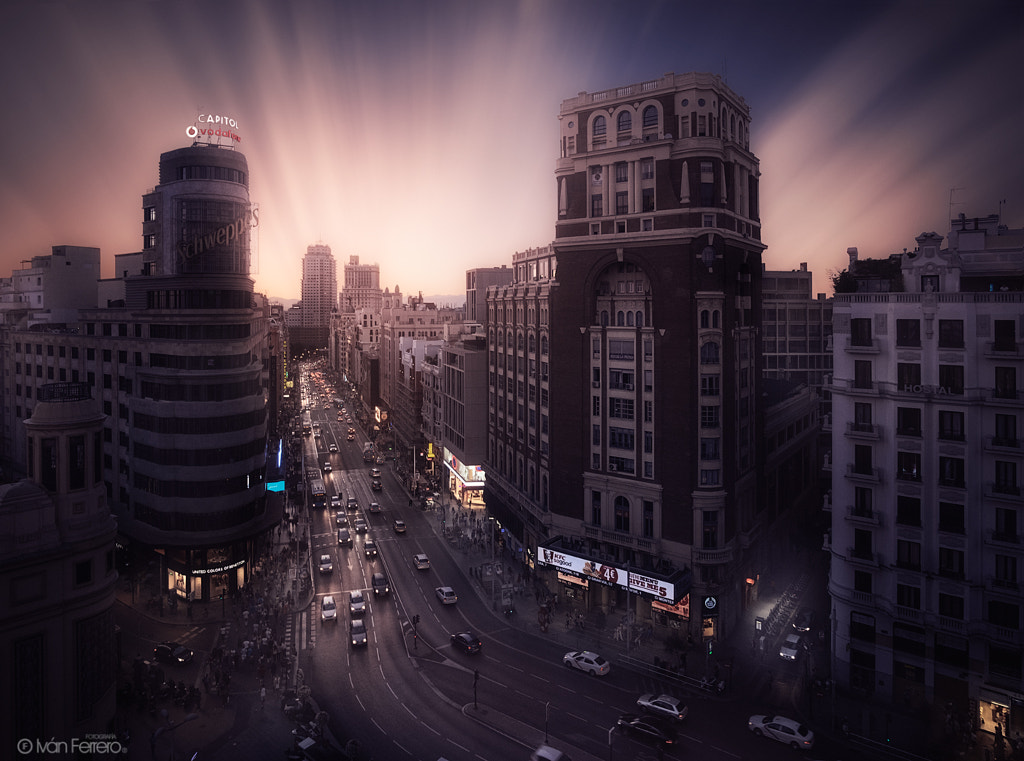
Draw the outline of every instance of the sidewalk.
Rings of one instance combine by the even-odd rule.
[[[298,725],[283,712],[285,694],[305,696],[310,720],[320,711],[304,683],[296,654],[277,647],[288,619],[296,611],[310,606],[315,592],[311,584],[302,584],[303,575],[309,577],[309,553],[291,553],[287,531],[275,532],[274,550],[265,557],[257,577],[238,599],[193,604],[191,611],[181,602],[174,611],[165,604],[161,609],[137,600],[133,606],[130,591],[122,585],[117,592],[118,616],[123,620],[141,616],[150,630],[160,631],[166,640],[176,640],[197,627],[215,630],[209,652],[196,650],[195,661],[200,667],[192,685],[200,692],[199,706],[177,704],[172,699],[147,699],[136,688],[134,654],[124,653],[119,670],[118,723],[132,738],[125,759],[157,761],[188,759],[198,750],[199,758],[238,761],[268,757],[281,758],[295,743],[292,731]],[[345,758],[328,728],[318,745],[332,758]],[[291,592],[292,606],[284,604]],[[316,757],[316,747],[309,754]]]

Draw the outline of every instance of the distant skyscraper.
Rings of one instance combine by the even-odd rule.
[[[304,348],[327,348],[331,312],[337,308],[337,279],[336,264],[329,246],[324,244],[315,244],[307,247],[307,254],[303,259],[301,289],[302,300],[301,323],[301,330],[298,335],[291,335],[293,349],[300,346]]]
[[[382,296],[380,285],[380,269],[378,264],[359,264],[359,256],[351,256],[348,264],[344,265],[344,281],[340,304],[341,312],[353,312],[360,309],[369,309],[379,313],[381,308]]]

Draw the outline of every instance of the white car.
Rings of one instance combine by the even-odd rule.
[[[688,707],[678,698],[666,694],[658,695],[649,693],[641,696],[636,700],[637,706],[645,711],[677,720],[684,720],[688,714]]]
[[[457,603],[458,597],[452,588],[447,586],[435,588],[436,595],[441,602],[446,605]]]
[[[796,749],[810,750],[814,746],[814,733],[804,725],[792,719],[780,716],[752,715],[748,721],[748,727],[756,736],[766,736],[787,744]]]
[[[789,633],[780,646],[779,655],[783,660],[792,661],[796,660],[802,647],[802,636],[796,633]]]
[[[320,573],[323,574],[332,573],[333,567],[331,556],[328,554],[323,554],[320,556],[319,569]]]
[[[338,451],[338,447],[336,443],[332,442],[331,444],[330,442],[328,449],[330,453],[337,453]]]
[[[335,601],[333,596],[329,595],[323,598],[321,608],[321,621],[336,620],[337,616],[337,611]]]
[[[578,669],[595,676],[608,674],[610,670],[610,665],[608,661],[596,653],[589,651],[573,651],[566,653],[563,657],[563,662],[566,666]]]
[[[417,570],[425,570],[430,568],[430,561],[427,555],[422,553],[413,555],[413,561],[414,565]]]
[[[366,605],[365,598],[361,590],[350,591],[350,613],[353,615],[361,615],[365,613],[366,609]]]

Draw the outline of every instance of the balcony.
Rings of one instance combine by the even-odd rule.
[[[1003,531],[992,531],[989,535],[989,539],[991,543],[1007,545],[1020,545],[1020,536],[1016,533],[1011,533]]]
[[[1018,629],[989,624],[987,631],[991,639],[996,640],[1000,642],[1018,646],[1024,645],[1024,632]]]
[[[911,608],[897,604],[894,607],[894,616],[898,619],[919,624],[923,622],[923,615],[921,611],[917,609]]]
[[[846,509],[846,514],[847,520],[856,525],[879,527],[879,514],[870,509],[857,508],[849,504]]]
[[[988,448],[990,449],[1005,450],[1007,449],[1020,450],[1020,440],[1017,438],[995,436],[987,439]]]
[[[1016,580],[1012,580],[991,576],[988,579],[988,585],[991,589],[1001,591],[1013,591],[1019,589],[1020,586]]]
[[[997,360],[1024,360],[1024,351],[1021,344],[1017,342],[1007,341],[1003,342],[987,342],[984,346],[984,353],[986,358]]]
[[[1014,502],[1021,502],[1021,489],[1019,485],[1006,483],[990,482],[986,484],[985,492],[987,496],[998,499]]]
[[[845,474],[847,478],[852,481],[864,483],[879,484],[881,481],[881,470],[875,467],[858,469],[854,464],[847,464]]]
[[[951,618],[939,615],[938,618],[938,626],[941,630],[964,636],[967,634],[967,626],[965,621]]]
[[[880,433],[879,426],[872,424],[849,422],[846,425],[845,434],[847,438],[863,440],[879,441],[880,437]]]
[[[706,565],[715,564],[727,564],[733,562],[733,552],[732,548],[717,549],[703,549],[693,548],[691,555],[691,559],[694,564],[702,564]]]
[[[847,556],[849,561],[855,563],[872,566],[877,568],[880,564],[880,557],[878,553],[853,547],[849,547],[847,551]]]
[[[855,342],[851,339],[846,342],[845,351],[847,354],[868,355],[876,355],[881,353],[880,343],[877,339],[861,340]]]

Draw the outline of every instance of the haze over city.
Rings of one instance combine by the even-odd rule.
[[[352,255],[381,266],[381,285],[409,293],[460,294],[466,268],[507,264],[513,252],[552,242],[556,212],[554,172],[560,103],[582,91],[599,91],[689,70],[717,73],[752,107],[751,150],[760,158],[762,235],[769,269],[791,269],[806,261],[815,274],[815,291],[829,291],[828,272],[844,267],[848,245],[870,258],[904,250],[924,230],[947,234],[949,216],[999,214],[1010,227],[1024,224],[1024,156],[1018,148],[1024,112],[1024,15],[1020,2],[719,3],[713,8],[691,2],[391,2],[359,4],[303,0],[292,2],[13,3],[0,12],[0,63],[8,73],[0,87],[7,117],[0,128],[0,226],[5,232],[0,268],[4,274],[58,244],[101,246],[104,276],[113,276],[113,255],[141,249],[141,195],[156,184],[159,154],[191,143],[185,132],[202,114],[234,118],[251,175],[251,198],[260,207],[252,270],[258,291],[285,298],[298,297],[302,257],[309,243],[326,242],[340,262]]]

